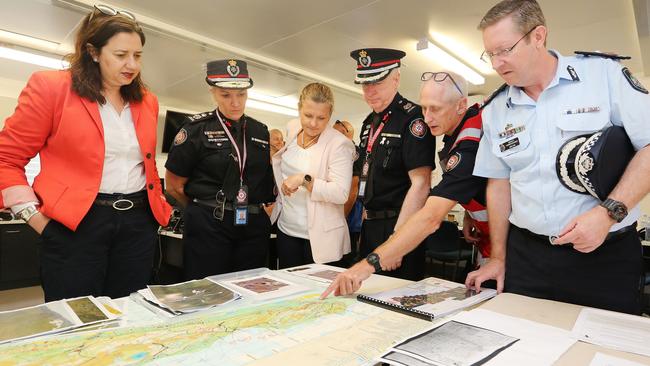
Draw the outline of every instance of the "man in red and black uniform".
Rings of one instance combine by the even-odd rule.
[[[402,257],[413,250],[429,235],[437,230],[449,211],[459,202],[466,210],[467,215],[464,221],[465,236],[476,243],[482,256],[489,256],[489,238],[485,197],[486,179],[472,175],[476,155],[481,135],[481,108],[476,104],[468,108],[467,103],[467,82],[459,75],[449,72],[427,72],[422,75],[423,83],[420,94],[420,101],[425,121],[432,135],[439,136],[444,134],[444,147],[440,154],[440,165],[443,171],[442,181],[432,189],[424,207],[417,212],[386,241],[372,252],[369,256],[338,276],[322,296],[326,296],[333,291],[335,295],[344,295],[357,291],[362,282],[374,272],[392,270],[402,265]]]

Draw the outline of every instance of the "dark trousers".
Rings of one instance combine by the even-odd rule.
[[[119,211],[111,207],[93,205],[74,232],[54,220],[49,222],[41,235],[40,261],[41,267],[41,279],[46,302],[62,299],[89,295],[116,298],[126,296],[133,292],[146,287],[151,278],[154,254],[157,241],[157,231],[158,225],[148,207]]]
[[[592,253],[583,253],[576,251],[571,245],[553,246],[546,237],[538,237],[510,224],[507,246],[506,264],[505,291],[529,296],[634,314],[640,314],[640,283],[642,268],[641,245],[636,231],[627,232],[606,241]]]
[[[269,247],[270,223],[268,215],[264,212],[257,214],[249,214],[247,226],[234,226],[233,219],[233,211],[226,210],[222,222],[213,217],[213,208],[190,202],[184,212],[183,254],[184,272],[186,280],[198,279],[213,275],[262,267],[266,267]]]
[[[394,231],[394,228],[397,221],[397,217],[387,219],[364,220],[362,225],[360,251],[361,258],[365,258],[372,251],[387,240]],[[382,272],[383,275],[416,281],[420,280],[424,277],[425,261],[425,248],[422,243],[414,250],[402,258],[401,267],[393,271]]]
[[[281,269],[314,263],[311,248],[310,241],[307,239],[290,236],[278,229],[277,238],[277,250],[279,262],[279,268]],[[325,264],[340,267],[347,267],[342,259],[334,262],[324,263]]]

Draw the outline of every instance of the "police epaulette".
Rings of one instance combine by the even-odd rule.
[[[196,122],[207,119],[213,116],[214,115],[214,111],[210,111],[210,112],[199,113],[192,116],[189,116],[188,118],[190,122]]]
[[[622,60],[628,60],[632,58],[629,56],[625,56],[614,54],[606,53],[591,51],[574,51],[575,54],[587,57],[593,56],[598,57],[610,59],[617,61]]]
[[[418,106],[417,104],[413,103],[408,100],[404,98],[401,98],[398,103],[401,105],[403,111],[407,114],[409,114],[415,110]]]
[[[497,89],[487,98],[484,101],[480,107],[482,109],[486,106],[497,96],[506,89],[508,85],[505,83],[504,83]]]

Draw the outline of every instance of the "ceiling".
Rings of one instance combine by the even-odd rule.
[[[204,79],[204,64],[210,60],[235,57],[247,59],[251,65],[249,70],[255,82],[255,90],[273,96],[297,95],[302,87],[310,81],[323,80],[334,87],[336,102],[334,118],[350,119],[357,127],[369,109],[362,100],[359,88],[353,84],[355,61],[349,57],[349,52],[356,48],[377,47],[399,48],[407,52],[402,69],[401,92],[408,98],[416,100],[422,71],[440,69],[440,65],[414,50],[417,40],[433,33],[449,38],[477,59],[482,51],[482,39],[475,27],[485,12],[498,1],[494,0],[331,0],[327,1],[271,0],[212,1],[208,0],[112,0],[108,5],[133,12],[144,27],[147,37],[142,75],[146,83],[158,95],[163,107],[193,111],[201,111],[213,108]],[[634,57],[625,64],[640,76],[650,75],[650,69],[644,69],[644,63],[650,65],[650,47],[641,47],[640,39],[646,40],[648,32],[648,0],[539,0],[546,16],[549,29],[548,46],[568,55],[575,50],[598,50],[614,52]],[[76,26],[93,2],[86,0],[5,0],[0,3],[0,28],[68,45],[72,43]],[[24,81],[37,67],[0,59],[0,79]],[[251,109],[248,113],[274,127],[282,126],[292,117]],[[501,83],[495,74],[486,74],[486,84],[469,89],[472,94],[487,95]]]

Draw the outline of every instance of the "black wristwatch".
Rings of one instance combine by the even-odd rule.
[[[365,260],[371,265],[374,267],[376,273],[380,272],[382,269],[380,262],[380,258],[378,254],[373,252],[369,254],[368,255]]]
[[[628,210],[625,204],[621,202],[608,198],[599,205],[607,209],[608,215],[618,223],[622,222],[624,218],[628,215]]]
[[[307,174],[305,174],[302,184],[302,186],[307,187],[309,183],[313,182],[312,181],[312,179],[311,175]]]

